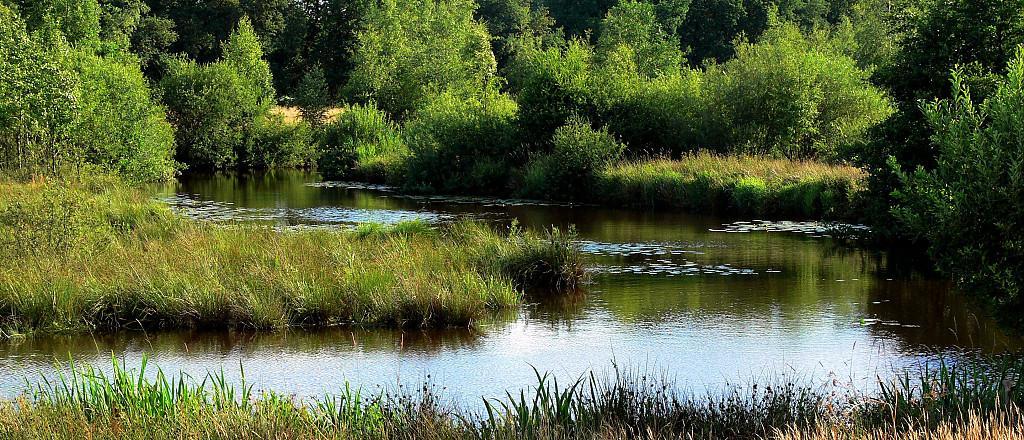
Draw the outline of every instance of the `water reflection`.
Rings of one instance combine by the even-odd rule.
[[[105,364],[112,352],[133,363],[149,352],[164,369],[198,375],[223,369],[230,380],[239,380],[238,364],[245,365],[247,378],[258,386],[304,396],[337,390],[347,380],[367,386],[420,381],[429,374],[436,383],[452,387],[456,396],[495,395],[533,383],[532,366],[569,379],[591,369],[606,370],[613,359],[621,365],[655,366],[693,389],[779,370],[819,377],[833,375],[864,384],[896,367],[939,356],[959,356],[972,350],[995,353],[1022,348],[1021,339],[1008,335],[942,282],[906,269],[902,259],[834,244],[818,225],[756,222],[663,212],[641,212],[585,206],[569,206],[496,199],[407,197],[387,188],[320,183],[314,174],[279,172],[251,176],[232,174],[184,179],[161,195],[186,210],[191,203],[215,218],[253,221],[280,226],[342,224],[367,218],[388,222],[412,217],[441,222],[468,216],[506,223],[515,219],[530,228],[575,225],[582,245],[596,269],[595,282],[584,295],[565,297],[528,296],[528,304],[511,315],[468,329],[427,332],[358,329],[264,334],[238,333],[173,333],[31,339],[0,344],[0,395],[20,392],[25,375],[51,374],[54,358]]]

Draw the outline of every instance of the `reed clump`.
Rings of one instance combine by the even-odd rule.
[[[544,259],[534,262],[566,277],[586,275],[560,267],[582,268],[582,256],[572,241],[550,239],[519,230],[500,232],[480,224],[460,224],[435,228],[421,223],[360,227],[354,232],[319,230],[285,231],[245,225],[221,226],[184,219],[173,214],[168,208],[111,180],[89,178],[81,180],[4,182],[0,187],[0,330],[5,335],[46,332],[110,331],[128,329],[219,328],[271,329],[349,325],[408,327],[468,326],[498,310],[519,306],[523,295],[519,286],[540,283],[555,290],[578,282],[567,278],[535,280],[527,273],[494,263],[493,249],[507,259]],[[560,248],[557,252],[539,256],[535,250]]]
[[[149,372],[144,358],[140,369],[134,372],[115,360],[110,376],[87,366],[71,366],[68,373],[33,386],[17,400],[0,402],[0,439],[29,438],[157,439],[188,438],[246,439],[674,439],[679,438],[722,439],[986,439],[1021,438],[1021,396],[1013,393],[990,397],[971,389],[999,390],[999,376],[1020,378],[1020,362],[1002,362],[979,366],[947,366],[931,372],[909,373],[914,383],[943,382],[953,386],[945,392],[964,406],[937,413],[931,392],[901,380],[881,383],[897,392],[862,393],[835,386],[804,387],[783,381],[735,386],[698,396],[682,392],[663,377],[616,369],[604,379],[592,373],[563,385],[551,376],[538,372],[533,388],[484,401],[484,410],[469,410],[445,399],[431,384],[396,393],[385,391],[369,394],[347,385],[339,393],[310,399],[298,399],[269,391],[255,392],[251,384],[230,385],[219,372],[200,380]],[[876,411],[889,412],[885,421],[872,416]]]
[[[605,203],[627,206],[664,209],[673,208],[699,212],[710,210],[747,215],[782,216],[794,216],[810,218],[847,218],[853,214],[864,187],[865,173],[857,168],[806,161],[796,161],[750,156],[723,156],[702,152],[687,155],[678,160],[658,159],[624,163],[605,168],[599,175],[599,184],[596,192]]]

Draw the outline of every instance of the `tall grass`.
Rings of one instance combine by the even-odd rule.
[[[223,227],[177,218],[167,208],[112,182],[5,182],[0,188],[0,329],[4,333],[100,331],[130,329],[203,328],[240,328],[269,329],[355,325],[406,327],[468,326],[498,310],[518,306],[523,296],[519,287],[538,285],[554,289],[572,287],[585,276],[579,251],[571,240],[540,237],[517,229],[502,234],[480,224],[458,224],[436,229],[420,223],[401,224],[393,227],[363,226],[354,232],[316,230],[287,232],[252,226]],[[547,271],[523,271],[519,267],[532,265]],[[514,260],[520,265],[499,263]]]
[[[699,212],[709,210],[754,215],[763,215],[842,218],[851,216],[863,187],[864,172],[853,167],[830,165],[814,162],[771,159],[754,156],[721,156],[705,153],[696,153],[684,157],[680,160],[657,159],[621,164],[607,168],[599,176],[597,193],[605,203],[650,208],[676,208]]]
[[[964,378],[993,377],[989,366],[949,367],[915,377],[914,382],[948,381],[963,407],[934,419],[928,417],[928,392],[901,381],[881,383],[898,389],[909,405],[896,405],[891,393],[864,394],[851,391],[837,392],[837,387],[807,388],[788,383],[757,383],[696,396],[681,391],[660,376],[618,370],[605,380],[592,373],[563,385],[551,376],[537,372],[533,388],[486,401],[483,411],[468,410],[444,399],[431,384],[397,393],[383,391],[369,395],[347,384],[338,394],[302,400],[268,391],[256,393],[250,384],[229,385],[222,374],[212,373],[200,381],[185,377],[168,377],[160,371],[147,375],[145,358],[139,371],[132,371],[116,361],[110,377],[88,366],[75,366],[55,380],[38,383],[19,399],[0,403],[0,438],[123,438],[127,439],[160,438],[308,439],[339,438],[380,439],[452,439],[733,438],[828,439],[1021,438],[1020,395],[989,405],[966,404],[980,397],[967,389],[978,384],[960,382]],[[887,420],[875,420],[870,414],[896,408]],[[1022,370],[1018,362],[1009,371],[1018,379]],[[956,371],[961,368],[971,370],[964,375]],[[990,378],[982,386],[995,386]]]

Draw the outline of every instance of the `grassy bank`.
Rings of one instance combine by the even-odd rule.
[[[129,372],[115,362],[115,372],[109,377],[84,367],[57,381],[38,385],[19,399],[0,403],[0,438],[239,439],[324,439],[343,438],[378,439],[669,438],[783,438],[787,439],[900,438],[1020,438],[1022,417],[1017,405],[1023,402],[1021,390],[1006,391],[1005,379],[1019,380],[1022,371],[1020,362],[1001,363],[994,367],[945,367],[921,373],[907,373],[913,380],[882,383],[880,393],[864,394],[834,386],[807,388],[787,383],[750,384],[700,396],[684,393],[670,383],[645,374],[617,372],[606,380],[591,374],[571,384],[558,384],[549,376],[538,374],[538,382],[530,390],[487,401],[486,410],[473,412],[448,401],[430,384],[406,393],[364,395],[348,386],[339,394],[304,401],[271,392],[256,393],[251,386],[232,387],[216,374],[201,382],[157,374],[153,380],[141,379],[141,372]]]
[[[519,305],[524,287],[571,289],[586,277],[579,254],[569,236],[558,231],[542,236],[516,229],[501,234],[479,224],[461,223],[436,229],[422,224],[404,224],[392,227],[364,226],[354,232],[316,230],[283,232],[267,228],[240,226],[222,227],[183,219],[110,178],[87,178],[60,181],[4,182],[0,187],[0,329],[5,335],[40,332],[67,332],[169,328],[241,328],[274,329],[296,326],[368,325],[426,327],[467,326],[495,311]]]
[[[615,205],[665,209],[674,208],[696,212],[715,211],[750,215],[846,218],[852,214],[857,198],[863,189],[864,171],[848,166],[837,166],[808,161],[795,161],[747,156],[721,156],[709,154],[693,154],[678,160],[652,160],[619,164],[604,169],[598,177],[597,199]]]

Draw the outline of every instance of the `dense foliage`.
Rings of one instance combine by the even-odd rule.
[[[919,168],[916,172],[901,176],[906,186],[896,195],[901,204],[896,211],[897,217],[904,222],[909,232],[928,241],[932,255],[943,269],[968,286],[990,295],[991,299],[1009,311],[1019,311],[1024,304],[1024,175],[1024,47],[1008,66],[1008,72],[986,99],[976,105],[962,67],[953,76],[953,96],[949,99],[931,103],[925,107],[925,114],[934,133],[932,140],[937,149],[936,164],[932,169]],[[1014,319],[1020,320],[1020,313],[1012,313]]]

